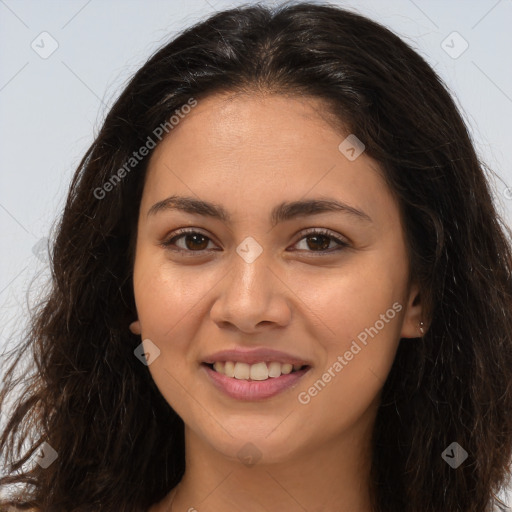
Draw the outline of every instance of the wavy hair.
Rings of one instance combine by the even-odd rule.
[[[110,109],[97,136],[76,169],[51,247],[51,281],[44,299],[33,310],[21,343],[5,356],[10,362],[2,381],[0,405],[8,420],[0,433],[0,450],[5,460],[0,488],[18,490],[2,504],[51,512],[142,512],[165,496],[182,478],[185,468],[183,421],[164,400],[147,369],[133,354],[140,341],[127,327],[136,316],[132,277],[137,218],[147,164],[152,151],[111,186],[105,198],[97,198],[139,148],[192,97],[198,101],[217,92],[260,92],[320,98],[325,106],[324,117],[332,116],[347,133],[354,133],[366,145],[366,153],[380,164],[403,218],[412,276],[420,282],[428,330],[423,338],[401,341],[383,390],[372,439],[371,492],[374,512],[484,512],[509,481],[512,455],[512,275],[511,233],[496,210],[487,173],[492,173],[478,157],[464,121],[443,81],[418,53],[390,30],[356,13],[323,3],[286,3],[274,9],[255,4],[219,12],[184,30],[159,50],[138,70]],[[441,453],[455,441],[469,454],[466,461],[455,470],[443,460]],[[46,442],[59,454],[48,468],[26,465]],[[16,373],[27,350],[30,356],[30,369]],[[7,408],[9,396],[15,403]]]

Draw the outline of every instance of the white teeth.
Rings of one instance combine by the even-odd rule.
[[[235,370],[235,365],[233,362],[229,361],[226,361],[224,365],[224,374],[229,377],[234,378],[235,373],[234,368]]]
[[[225,373],[224,367],[224,363],[222,362],[215,362],[213,366],[216,372],[217,371],[219,373]]]
[[[235,364],[234,371],[234,376],[237,380],[238,379],[248,380],[250,375],[250,365],[246,363],[242,363],[238,362]]]
[[[288,374],[292,372],[293,366],[294,365],[290,364],[286,363],[288,364],[283,364],[281,367],[281,373],[284,374]]]
[[[281,374],[281,364],[278,362],[271,362],[269,365],[269,377],[274,377],[272,378],[279,377]]]
[[[250,376],[251,380],[264,380],[268,379],[269,375],[268,369],[266,363],[262,362],[258,363],[250,366]]]
[[[282,364],[274,361],[269,363],[261,362],[250,365],[246,363],[229,361],[223,362],[218,361],[212,365],[215,371],[229,377],[241,380],[249,380],[262,381],[271,378],[275,378],[292,372],[292,370],[298,370],[303,366],[300,364],[293,364],[286,363]]]

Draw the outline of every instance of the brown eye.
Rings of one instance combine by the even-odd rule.
[[[190,250],[203,250],[207,247],[209,239],[205,236],[198,233],[190,234],[183,235],[177,238],[184,238],[186,248]]]
[[[195,231],[184,230],[161,244],[168,249],[175,245],[178,251],[189,252],[198,252],[206,250],[209,242],[211,241],[207,236]],[[183,239],[183,244],[179,245],[176,241]]]
[[[329,254],[339,251],[350,245],[341,239],[333,235],[330,231],[317,229],[307,233],[294,245],[297,245],[304,240],[306,245],[298,250],[312,253]],[[188,253],[199,253],[208,250],[208,244],[212,241],[209,237],[197,231],[187,229],[183,229],[174,234],[171,238],[161,244],[164,247],[177,252]],[[330,246],[334,243],[333,247]]]
[[[311,235],[304,238],[309,241],[307,243],[308,247],[313,250],[324,250],[328,249],[330,245],[332,240],[328,237],[324,235]],[[310,243],[312,239],[313,243]]]
[[[305,234],[295,245],[297,245],[305,239],[305,247],[297,249],[300,250],[304,250],[307,252],[313,252],[330,254],[330,253],[339,251],[349,246],[348,243],[333,235],[330,231],[324,230],[314,230]],[[334,241],[334,247],[329,248]]]

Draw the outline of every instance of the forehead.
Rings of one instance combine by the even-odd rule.
[[[144,196],[150,196],[151,204],[146,204],[146,210],[155,202],[173,194],[193,195],[243,211],[251,205],[265,207],[269,201],[275,204],[308,196],[327,196],[337,195],[363,210],[372,209],[370,203],[384,207],[389,206],[390,194],[378,164],[363,153],[352,162],[338,148],[348,134],[341,131],[341,123],[336,124],[322,101],[317,98],[275,95],[225,94],[200,99],[195,108],[185,115],[153,152],[148,166]]]
[[[224,92],[209,95],[199,100],[196,107],[188,113],[172,131],[171,135],[175,138],[180,132],[187,131],[184,126],[205,132],[214,132],[216,141],[221,141],[227,146],[236,146],[236,141],[249,140],[254,144],[261,142],[266,144],[270,138],[276,142],[299,137],[314,126],[318,129],[336,131],[339,137],[344,130],[340,120],[335,117],[322,99],[312,96],[290,95],[256,92]]]

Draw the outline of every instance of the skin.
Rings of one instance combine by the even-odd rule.
[[[251,93],[213,95],[201,100],[154,151],[149,163],[140,209],[134,269],[134,288],[138,317],[129,329],[154,343],[161,352],[148,367],[160,392],[185,422],[186,470],[183,481],[149,512],[172,510],[271,512],[276,511],[369,511],[370,440],[381,393],[401,338],[418,338],[422,307],[417,285],[410,281],[406,245],[399,210],[376,162],[363,153],[352,162],[337,148],[346,136],[327,119],[325,107],[318,99]],[[295,387],[262,401],[240,401],[222,394],[210,382],[200,365],[207,354],[237,347],[272,347],[311,361],[311,368]],[[332,197],[368,214],[372,222],[338,211],[298,217],[272,226],[269,213],[279,202]],[[358,335],[378,321],[397,302],[403,308],[364,346],[307,404],[300,403],[297,396],[312,386],[348,350]],[[148,216],[151,206],[171,195],[190,196],[222,205],[232,217],[231,223],[171,209]],[[207,239],[183,236],[173,243],[193,256],[187,257],[160,245],[182,227],[194,227]],[[248,264],[235,250],[250,235],[264,250],[256,260]],[[340,250],[332,238],[310,239],[303,233],[310,228],[323,228],[350,245]],[[254,466],[246,466],[236,453],[249,441],[260,458]]]

